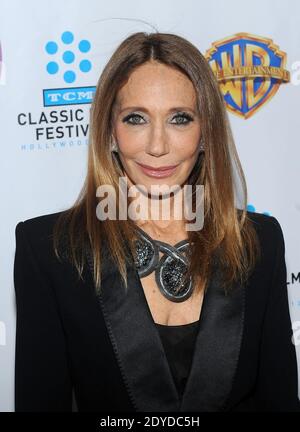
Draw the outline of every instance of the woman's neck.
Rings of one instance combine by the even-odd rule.
[[[136,208],[134,204],[138,204],[137,208],[144,205],[142,216],[135,218],[135,223],[146,232],[154,239],[165,241],[164,239],[168,239],[170,244],[175,244],[179,241],[187,238],[185,214],[183,194],[168,194],[161,196],[154,196],[146,195],[141,191],[137,190],[135,196],[130,198],[130,205],[134,209]],[[129,186],[133,186],[131,180],[127,179]],[[180,193],[180,187],[178,191]]]
[[[161,220],[163,221],[157,220],[149,220],[143,221],[139,220],[135,222],[140,228],[146,232],[149,236],[155,240],[159,240],[171,244],[175,244],[182,240],[187,238],[187,233],[185,229],[185,225],[182,221],[174,220],[169,221]]]

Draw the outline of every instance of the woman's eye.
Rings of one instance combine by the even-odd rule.
[[[144,123],[140,120],[144,120],[142,116],[138,114],[128,114],[123,120],[123,122],[132,125],[137,125],[142,124]],[[189,114],[183,113],[185,114],[178,114],[172,118],[172,120],[176,119],[176,122],[172,124],[181,125],[185,125],[190,123],[193,119]]]
[[[142,116],[141,116],[137,114],[131,114],[127,116],[123,119],[123,122],[133,125],[142,124],[137,120],[143,119]],[[129,120],[134,120],[132,121]]]
[[[193,119],[190,115],[186,114],[179,114],[172,118],[176,120],[178,119],[179,121],[178,120],[175,124],[179,125],[183,125],[187,124],[191,121],[193,121]]]

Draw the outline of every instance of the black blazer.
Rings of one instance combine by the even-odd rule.
[[[16,249],[14,265],[14,278],[17,308],[15,374],[15,411],[72,411],[72,388],[76,397],[78,411],[154,411],[159,412],[196,411],[300,411],[295,347],[291,341],[292,333],[287,294],[284,238],[277,218],[249,212],[258,232],[262,249],[262,259],[246,285],[237,285],[227,297],[219,284],[220,273],[216,264],[204,298],[191,369],[182,400],[178,396],[159,334],[154,322],[137,273],[133,267],[128,266],[128,289],[127,299],[120,277],[110,257],[106,257],[102,278],[102,295],[95,294],[91,268],[86,266],[83,273],[84,281],[79,279],[75,269],[67,262],[61,263],[57,260],[52,249],[52,228],[60,212],[33,218],[16,224]]]

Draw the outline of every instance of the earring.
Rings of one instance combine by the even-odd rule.
[[[112,138],[111,141],[110,146],[110,150],[113,152],[118,152],[118,147],[116,142],[114,138]]]
[[[201,152],[204,152],[205,148],[204,144],[204,140],[202,137],[199,143],[199,148]]]

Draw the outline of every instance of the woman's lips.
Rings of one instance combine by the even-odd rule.
[[[145,174],[150,177],[160,178],[164,178],[169,176],[173,174],[176,169],[178,165],[169,166],[157,168],[149,167],[149,166],[138,163],[137,163],[143,172]]]

